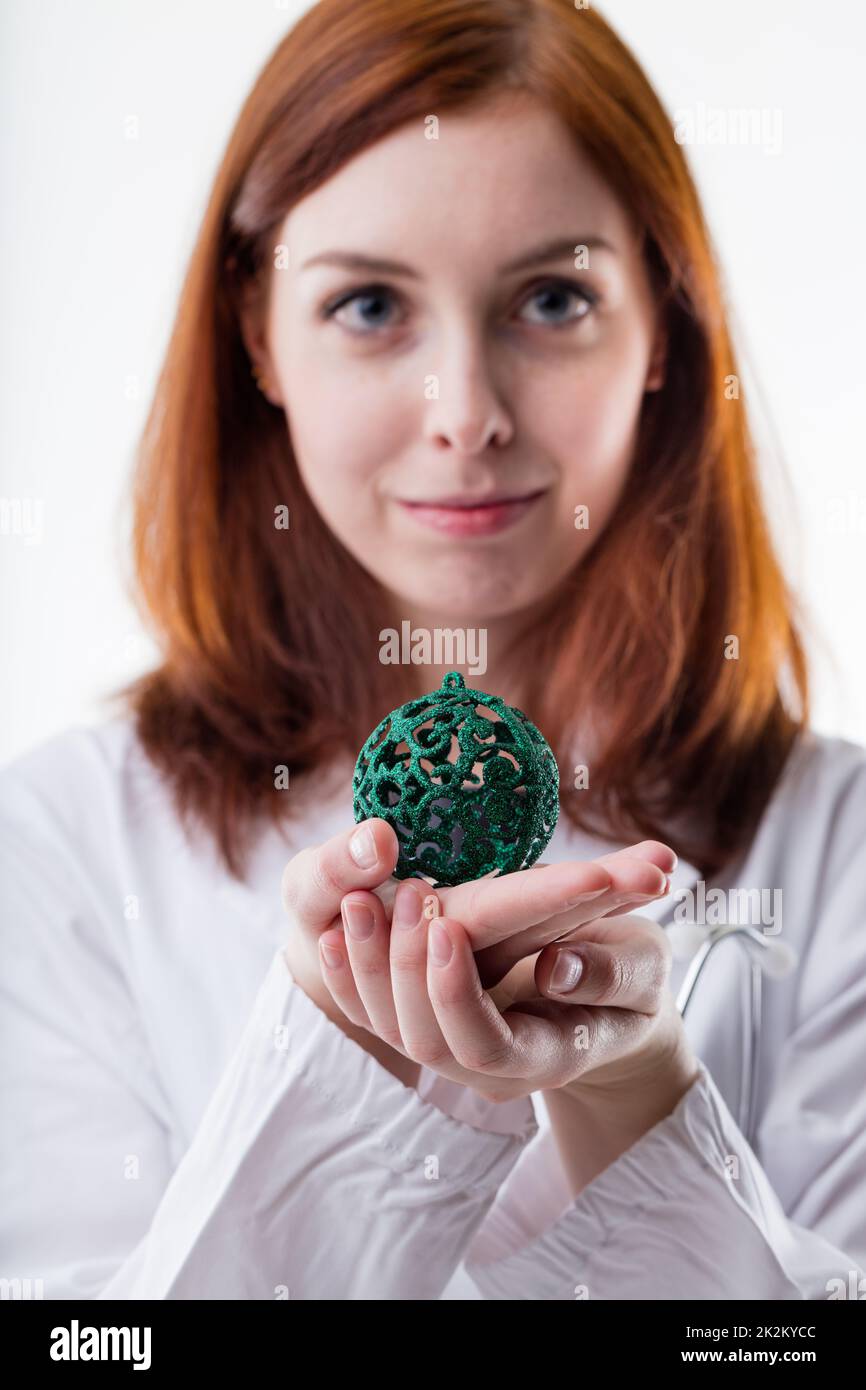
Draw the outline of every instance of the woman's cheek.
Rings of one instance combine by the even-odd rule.
[[[381,524],[374,502],[372,483],[362,474],[351,469],[335,468],[332,454],[329,467],[328,456],[323,454],[321,467],[314,470],[303,480],[319,514],[334,533],[356,557],[365,561],[368,555],[381,541]]]
[[[616,509],[628,476],[632,453],[631,437],[619,427],[612,428],[605,420],[586,414],[574,431],[568,445],[560,451],[561,473],[556,526],[562,544],[574,552],[575,558],[584,556],[605,528]]]

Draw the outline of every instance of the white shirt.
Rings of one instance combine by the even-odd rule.
[[[41,1296],[138,1299],[821,1299],[864,1296],[866,1281],[866,749],[811,733],[792,758],[746,856],[721,882],[730,887],[782,889],[784,940],[800,954],[793,974],[765,982],[753,1134],[738,1125],[748,959],[734,939],[713,950],[685,1018],[700,1063],[701,1074],[676,1108],[573,1199],[569,1192],[540,1096],[496,1105],[423,1067],[418,1091],[406,1087],[332,1023],[293,981],[280,951],[291,927],[280,901],[280,875],[290,855],[352,825],[350,766],[299,824],[262,833],[244,885],[228,876],[207,836],[187,842],[163,781],[145,757],[129,721],[124,717],[50,738],[0,771],[0,872],[3,932],[0,1278],[41,1281]],[[615,846],[573,833],[562,816],[544,861],[593,857]],[[698,870],[681,859],[669,897],[642,910],[666,925]],[[675,959],[670,987],[676,992],[689,962]]]

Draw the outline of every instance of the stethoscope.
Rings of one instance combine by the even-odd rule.
[[[757,1076],[762,1015],[762,978],[764,974],[773,979],[783,978],[793,970],[798,960],[797,952],[787,943],[767,936],[751,925],[725,924],[708,929],[699,925],[674,923],[665,925],[675,958],[692,958],[676,998],[676,1005],[681,1017],[685,1017],[702,971],[711,953],[723,941],[735,936],[745,951],[749,966],[747,1007],[745,1011],[739,1101],[738,1125],[748,1141],[752,1141],[757,1091]]]

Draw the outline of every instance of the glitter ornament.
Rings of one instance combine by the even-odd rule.
[[[503,874],[531,867],[551,841],[559,813],[559,777],[556,759],[544,736],[522,711],[483,691],[467,688],[460,672],[449,671],[438,689],[390,712],[368,737],[357,759],[353,780],[353,810],[356,823],[373,816],[386,820],[398,834],[399,852],[394,878],[435,878],[434,887],[451,886],[496,872]]]

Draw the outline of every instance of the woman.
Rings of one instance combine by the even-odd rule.
[[[287,34],[257,81],[232,134],[194,251],[137,471],[135,550],[142,603],[164,647],[161,666],[132,686],[116,718],[48,740],[2,773],[7,908],[4,1265],[20,1279],[42,1276],[47,1298],[827,1298],[853,1296],[866,1258],[866,1102],[855,1080],[866,1037],[866,874],[860,836],[866,805],[865,750],[809,730],[806,669],[793,606],[768,538],[712,247],[682,151],[644,74],[598,13],[553,0],[320,2]],[[449,662],[390,664],[386,635],[408,621],[411,632],[485,634],[486,670],[468,682],[528,711],[558,753],[562,816],[541,868],[440,890],[438,920],[425,917],[419,883],[394,884],[397,835],[383,818],[351,825],[351,770],[364,738],[390,708],[438,686]],[[684,1022],[674,1000],[690,965],[672,947],[757,900],[754,937],[781,935],[797,968],[767,985],[751,1095],[743,1096],[741,1036],[752,964],[731,942],[715,951]]]

